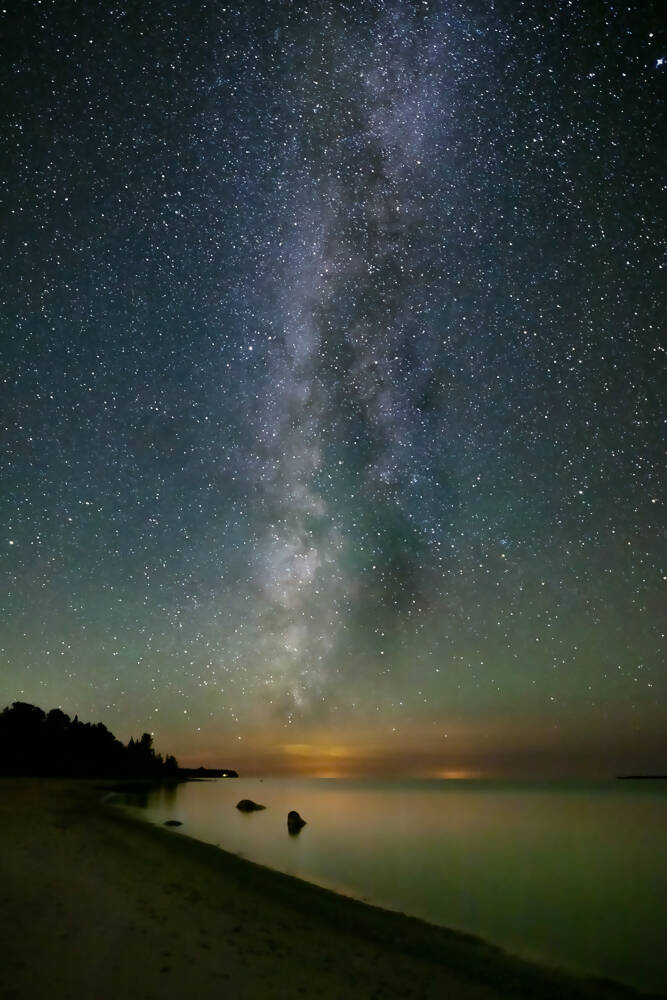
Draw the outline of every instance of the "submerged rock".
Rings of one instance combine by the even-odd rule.
[[[237,804],[236,808],[243,812],[249,812],[261,810],[265,809],[266,807],[251,800],[247,799],[241,799]]]
[[[168,820],[164,822],[164,826],[177,827],[183,825],[181,821],[173,820]]]
[[[293,834],[298,833],[306,823],[297,811],[292,810],[288,813],[287,820],[288,831]]]

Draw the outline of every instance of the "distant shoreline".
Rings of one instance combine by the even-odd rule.
[[[0,934],[9,960],[0,966],[0,995],[20,1000],[53,1000],[67,996],[94,996],[99,1000],[154,1000],[189,995],[209,1000],[231,995],[240,1000],[295,1000],[308,995],[325,1000],[411,997],[415,1000],[493,1000],[528,997],[538,1000],[617,1000],[650,996],[605,980],[582,979],[513,957],[479,939],[371,906],[244,860],[221,849],[135,818],[99,800],[118,783],[47,779],[1,779],[0,784],[0,856],[5,870],[0,895]]]
[[[616,780],[667,780],[667,774],[638,774],[636,775],[618,775]]]

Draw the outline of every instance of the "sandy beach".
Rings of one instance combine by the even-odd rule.
[[[176,997],[291,998],[447,998],[465,1000],[506,997],[557,998],[630,997],[641,995],[611,983],[577,980],[513,958],[478,940],[366,905],[247,862],[217,848],[131,818],[106,802],[102,783],[49,780],[0,779],[0,996],[5,1000],[80,998],[154,1000]]]

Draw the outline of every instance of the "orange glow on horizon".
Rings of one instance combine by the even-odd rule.
[[[483,772],[461,769],[447,769],[438,771],[432,776],[436,778],[448,780],[471,780],[483,778],[484,776]]]
[[[235,755],[234,761],[221,764],[211,759],[211,754],[200,754],[195,762],[186,766],[197,766],[203,762],[210,766],[233,766],[241,774],[249,777],[266,776],[286,776],[334,779],[375,778],[411,778],[437,780],[466,780],[481,779],[489,776],[485,770],[454,761],[444,762],[439,756],[407,750],[403,753],[386,753],[378,744],[295,742],[278,744],[271,749],[262,749]]]

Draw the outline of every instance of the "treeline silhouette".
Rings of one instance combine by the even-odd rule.
[[[81,723],[76,715],[74,720],[58,708],[46,712],[33,705],[18,701],[0,711],[0,773],[6,775],[81,777],[142,777],[161,778],[176,777],[178,770],[177,760],[169,754],[164,758],[154,750],[152,736],[146,732],[137,740],[131,739],[125,746],[101,723]]]

